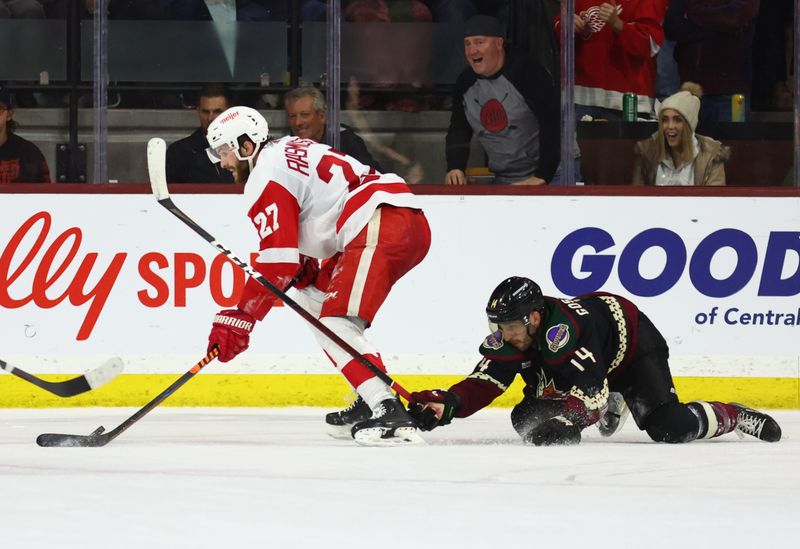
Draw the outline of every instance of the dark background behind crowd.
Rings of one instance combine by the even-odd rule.
[[[98,150],[96,112],[102,109],[107,125],[108,177],[122,182],[145,179],[115,165],[130,164],[137,151],[130,146],[130,127],[138,123],[143,131],[164,132],[176,142],[197,129],[204,85],[223,85],[226,101],[265,110],[278,135],[294,134],[283,97],[297,87],[309,86],[327,93],[326,30],[329,2],[319,0],[0,0],[0,34],[7,44],[0,56],[0,124],[13,119],[0,132],[0,183],[31,181],[92,181],[93,154]],[[660,129],[659,108],[688,81],[702,88],[696,131],[729,147],[725,168],[728,185],[788,185],[792,183],[794,86],[793,59],[794,1],[778,0],[575,0],[575,98],[577,119],[574,159],[579,181],[588,185],[633,183],[634,145]],[[378,165],[418,183],[444,183],[449,169],[445,139],[465,96],[458,94],[458,77],[473,66],[465,49],[464,24],[476,15],[493,16],[503,25],[504,71],[512,62],[542,76],[531,84],[537,94],[549,85],[557,98],[561,82],[559,0],[342,0],[341,100],[336,114],[313,107],[308,117],[340,116],[349,140],[354,134]],[[491,170],[495,163],[485,145],[492,127],[474,126],[465,173],[466,183],[504,183]],[[9,163],[21,138],[44,153],[45,170],[15,169]],[[98,102],[96,76],[101,59],[107,59],[104,101]],[[635,121],[625,120],[624,93],[636,94]],[[559,170],[546,170],[546,184],[572,184],[558,179]],[[496,79],[502,73],[479,75],[479,79]],[[534,128],[542,126],[534,106]]]

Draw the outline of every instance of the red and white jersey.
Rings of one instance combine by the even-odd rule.
[[[656,57],[664,41],[663,22],[669,0],[616,0],[617,15],[624,23],[621,31],[617,33],[599,17],[600,7],[606,0],[575,0],[575,12],[584,20],[584,32],[575,34],[575,103],[582,105],[622,110],[624,93],[631,92],[638,96],[638,112],[650,112],[653,107],[657,67]],[[556,38],[561,42],[560,14],[554,18]]]
[[[259,270],[270,278],[286,274],[282,268],[269,268],[266,264],[297,265],[300,254],[320,259],[325,259],[344,249],[369,221],[376,208],[382,203],[400,207],[419,208],[418,201],[402,178],[394,174],[381,174],[351,157],[311,140],[294,137],[286,137],[268,143],[261,152],[245,186],[244,196],[248,214],[260,236]]]

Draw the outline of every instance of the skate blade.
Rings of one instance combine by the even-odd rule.
[[[338,440],[350,440],[353,438],[351,433],[353,425],[343,425],[339,426],[327,424],[327,432],[328,436]]]
[[[418,430],[413,427],[399,427],[393,430],[377,427],[358,430],[352,437],[356,443],[363,446],[375,446],[380,447],[410,445],[424,445],[425,441],[420,435]]]

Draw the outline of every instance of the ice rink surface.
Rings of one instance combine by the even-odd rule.
[[[783,440],[774,445],[730,434],[712,441],[673,446],[653,443],[629,419],[622,431],[610,439],[602,439],[594,428],[586,429],[583,443],[577,447],[541,448],[522,446],[509,424],[509,410],[491,409],[425,435],[427,446],[371,449],[327,437],[323,422],[324,410],[315,408],[273,409],[157,409],[104,448],[38,448],[34,440],[42,432],[88,434],[101,424],[110,431],[134,412],[131,408],[77,409],[2,410],[0,417],[0,545],[3,549],[304,548],[532,548],[537,547],[624,548],[800,548],[800,411],[774,412],[783,429]]]

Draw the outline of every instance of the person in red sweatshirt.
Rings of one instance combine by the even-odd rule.
[[[668,4],[668,0],[576,0],[573,21],[575,32],[575,87],[576,119],[585,115],[617,121],[622,118],[623,94],[630,92],[638,96],[637,110],[640,116],[649,118],[654,106],[656,65],[656,56],[664,40],[664,33],[662,25]],[[561,40],[560,15],[555,20],[556,36]]]

